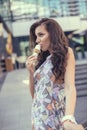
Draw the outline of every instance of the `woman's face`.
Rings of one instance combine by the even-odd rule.
[[[47,49],[50,53],[51,52],[50,41],[49,33],[47,31],[44,25],[42,25],[38,26],[35,30],[36,39],[36,43],[40,44],[42,52],[43,51],[47,51]]]

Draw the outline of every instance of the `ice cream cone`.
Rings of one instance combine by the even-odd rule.
[[[40,45],[36,45],[33,51],[33,55],[35,56],[39,56],[38,55],[40,52]]]

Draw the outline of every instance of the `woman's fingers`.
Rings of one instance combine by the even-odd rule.
[[[33,56],[29,56],[26,61],[26,64],[32,64],[36,62],[37,61],[37,57],[36,57],[32,55]]]
[[[32,55],[28,57],[26,61],[26,66],[29,71],[33,73],[35,69],[35,64],[37,61],[37,57],[36,57]]]

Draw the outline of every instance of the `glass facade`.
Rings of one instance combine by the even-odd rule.
[[[0,14],[3,18],[4,22],[5,20],[10,30],[12,31],[12,26],[11,21],[12,23],[11,16],[11,11],[10,0],[0,0]]]
[[[76,16],[81,15],[79,16],[83,17],[87,16],[87,0],[0,0],[0,14],[3,14],[3,16],[6,20],[10,20],[11,18],[11,21],[21,20],[25,20],[25,19],[27,20],[36,19],[40,17],[57,17],[72,16]]]
[[[11,1],[7,0],[0,0],[0,13],[3,17],[4,19],[8,21],[9,19],[9,22],[11,17],[10,10],[11,12],[10,7],[10,3],[9,2]]]

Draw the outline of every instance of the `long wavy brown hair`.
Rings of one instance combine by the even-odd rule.
[[[58,23],[58,22],[55,21],[55,20],[47,18],[42,18],[42,19],[34,23],[30,28],[30,43],[32,47],[36,47],[34,46],[38,43],[36,43],[36,39],[35,30],[38,26],[43,25],[45,26],[47,31],[48,31],[50,37],[50,41],[52,50],[52,56],[51,58],[53,66],[52,71],[55,76],[56,80],[59,81],[61,80],[64,81],[64,77],[66,69],[67,61],[68,46],[68,42],[66,37],[63,31]],[[36,65],[36,69],[45,61],[47,56],[51,54],[47,51],[43,52],[44,51],[41,51],[38,57],[38,62],[39,60],[37,67]]]

